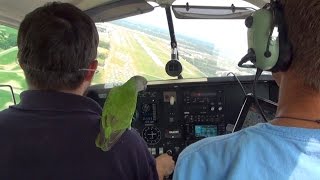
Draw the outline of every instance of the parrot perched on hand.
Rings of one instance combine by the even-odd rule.
[[[138,92],[145,90],[147,86],[147,81],[144,77],[140,76],[135,76],[130,78],[127,82],[120,86],[115,87],[111,89],[108,95],[103,108],[102,116],[100,124],[100,131],[97,137],[95,142],[97,147],[101,148],[103,151],[107,151],[111,149],[114,144],[119,140],[122,135],[126,130],[131,128],[131,124],[133,116],[135,112],[137,100]]]

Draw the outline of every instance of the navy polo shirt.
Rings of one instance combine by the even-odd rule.
[[[95,146],[95,139],[99,131],[99,121],[101,116],[102,110],[96,102],[86,97],[65,93],[50,91],[43,91],[32,90],[21,93],[21,103],[0,112],[0,179],[79,179],[128,180],[135,180],[158,179],[155,162],[154,158],[150,154],[144,141],[135,130],[129,130],[124,133],[118,143],[109,152],[104,152]]]

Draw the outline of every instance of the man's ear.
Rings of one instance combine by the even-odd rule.
[[[87,71],[85,78],[85,81],[90,81],[92,80],[98,65],[98,61],[96,60],[94,60],[89,64],[88,69],[90,69],[90,71]]]

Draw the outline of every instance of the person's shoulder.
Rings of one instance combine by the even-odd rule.
[[[123,136],[126,138],[127,138],[134,142],[139,142],[143,139],[142,138],[138,132],[134,129],[132,129],[128,130],[130,129],[126,130]]]
[[[127,150],[129,151],[138,150],[143,150],[147,149],[146,143],[144,141],[137,131],[133,129],[129,129],[131,130],[126,130],[123,134],[118,143],[118,147],[119,146],[131,147]]]
[[[237,159],[237,157],[241,156],[241,152],[244,152],[242,148],[251,148],[255,142],[252,141],[258,141],[257,136],[259,136],[259,126],[256,127],[248,128],[234,133],[225,135],[207,138],[204,139],[192,144],[183,150],[181,154],[179,155],[176,167],[175,179],[199,179],[200,176],[203,179],[207,179],[213,175],[218,179],[226,179],[226,175],[228,170],[232,162],[230,159]]]
[[[131,171],[129,172],[136,172],[133,174],[138,174],[140,178],[136,178],[139,179],[156,179],[157,175],[156,169],[156,165],[155,160],[148,150],[148,149],[147,145],[143,139],[136,130],[132,129],[130,130],[126,130],[123,134],[119,141],[115,146],[112,151],[116,152],[117,159],[123,159],[126,164],[126,166],[130,166]]]
[[[192,144],[185,148],[179,156],[179,159],[182,159],[195,153],[200,153],[207,150],[212,148],[221,147],[228,142],[233,141],[241,136],[242,133],[237,133],[230,134],[214,137],[212,137],[206,138]]]
[[[5,110],[0,111],[0,126],[8,123],[12,122],[12,120],[15,116],[16,115],[15,112],[11,111],[13,110],[9,108],[7,109],[3,109]]]
[[[8,109],[4,109],[0,111],[0,117],[3,117],[11,114],[11,112],[10,108],[6,108]]]
[[[233,149],[233,150],[238,148],[241,146],[245,145],[245,143],[249,143],[248,139],[255,139],[256,137],[259,133],[261,126],[257,125],[259,126],[254,126],[237,132],[225,135],[207,138],[204,139],[192,144],[185,149],[183,151],[178,158],[182,159],[186,157],[190,156],[196,153],[205,154],[207,154],[206,152],[213,150],[216,152],[215,154],[219,154],[219,151],[225,151],[229,149]],[[209,154],[213,156],[214,157],[214,153],[208,153]],[[232,152],[236,152],[234,151],[229,151]]]

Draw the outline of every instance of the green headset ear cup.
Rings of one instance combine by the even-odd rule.
[[[256,58],[256,62],[253,62],[257,68],[264,70],[271,70],[277,63],[279,56],[279,39],[278,37],[274,38],[271,38],[269,46],[269,52],[271,53],[270,57],[266,57],[265,54],[267,52],[267,48],[268,42],[270,36],[270,32],[273,28],[272,29],[273,23],[273,15],[271,10],[265,9],[261,9],[256,11],[252,14],[253,19],[253,23],[251,27],[252,28],[248,28],[248,46],[249,50],[250,48],[254,50]]]

